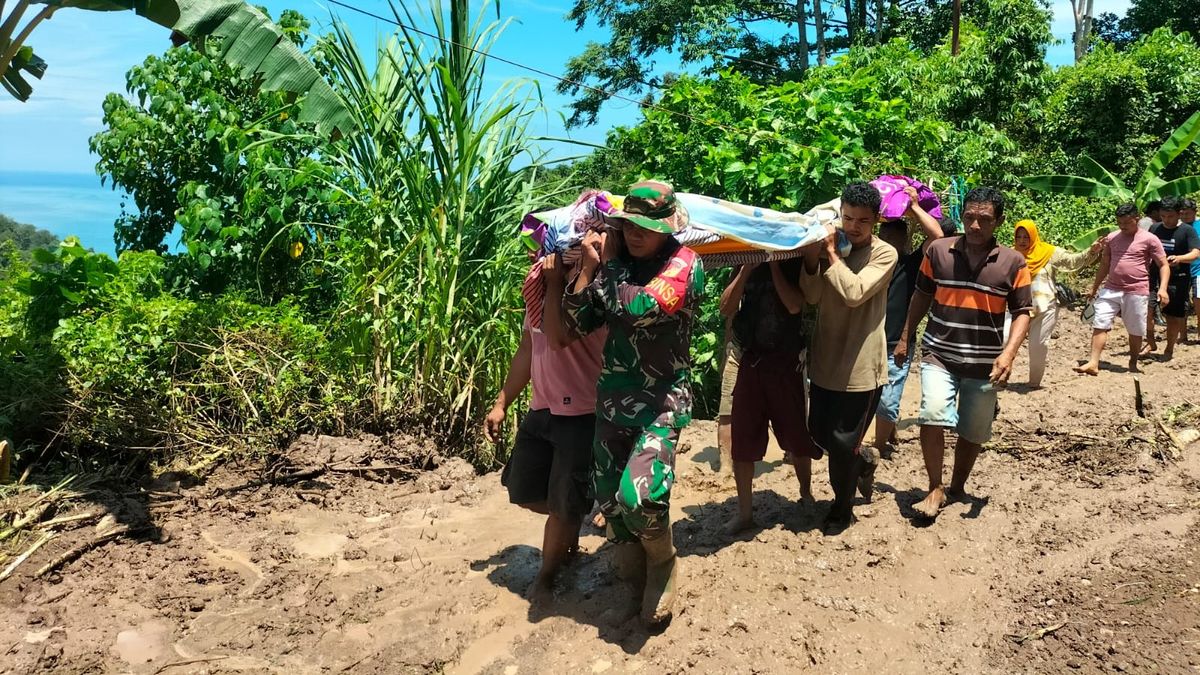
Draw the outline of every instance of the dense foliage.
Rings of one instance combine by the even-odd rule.
[[[100,455],[79,455],[99,461],[127,455],[123,463],[139,466],[152,459],[205,450],[262,450],[273,448],[301,430],[343,430],[360,425],[367,417],[347,373],[346,359],[292,303],[261,307],[232,294],[195,300],[175,296],[165,288],[165,261],[154,252],[124,253],[119,262],[84,249],[72,237],[52,251],[39,250],[32,263],[15,259],[6,271],[0,305],[0,434],[23,441],[65,443],[69,447],[101,450]]]
[[[59,238],[50,232],[43,230],[32,225],[18,222],[4,214],[0,214],[0,242],[9,241],[17,251],[27,252],[37,248],[50,248],[58,242]]]
[[[498,27],[469,19],[465,0],[453,0],[448,12],[436,3],[428,16],[403,16],[441,39],[404,29],[365,52],[342,27],[310,41],[303,18],[286,11],[280,21],[318,67],[361,133],[334,139],[294,120],[292,103],[223,64],[220,40],[172,49],[129,71],[127,96],[111,95],[104,104],[105,129],[92,140],[102,176],[131,195],[134,203],[117,223],[118,261],[83,250],[73,239],[24,258],[7,245],[0,281],[0,435],[28,444],[55,443],[91,460],[134,453],[140,462],[233,449],[268,449],[303,431],[420,427],[487,466],[499,459],[478,442],[477,421],[500,385],[521,331],[520,283],[528,261],[513,234],[523,212],[568,201],[580,187],[620,190],[638,177],[664,177],[678,188],[760,205],[802,210],[835,196],[846,182],[887,173],[913,174],[943,192],[952,180],[1003,187],[1011,200],[1004,240],[1016,218],[1034,217],[1048,241],[1062,245],[1110,221],[1115,199],[1030,192],[1020,181],[1034,174],[1091,175],[1101,164],[1132,186],[1149,166],[1161,165],[1161,180],[1200,174],[1200,151],[1193,145],[1157,165],[1153,154],[1200,105],[1200,50],[1191,36],[1166,28],[1144,32],[1124,46],[1099,45],[1076,65],[1053,70],[1045,64],[1050,16],[1037,0],[966,0],[958,55],[948,45],[944,4],[926,0],[891,4],[878,30],[872,11],[828,32],[855,45],[824,64],[781,74],[713,61],[713,71],[663,80],[635,126],[611,130],[605,147],[579,163],[547,169],[525,126],[542,109],[534,88],[485,86],[485,59]],[[716,409],[724,324],[715,307],[728,273],[710,274],[706,301],[692,341],[698,412]],[[576,12],[638,7],[581,3]],[[722,36],[683,35],[694,43]]]
[[[172,247],[175,230],[186,254],[173,269],[177,283],[208,292],[236,291],[253,293],[268,303],[320,281],[289,254],[295,244],[311,248],[316,238],[315,226],[337,218],[339,194],[329,180],[333,172],[314,155],[323,145],[314,135],[300,136],[283,93],[258,91],[255,80],[239,74],[216,55],[221,45],[210,40],[201,52],[189,46],[172,49],[162,56],[151,56],[127,73],[127,96],[111,93],[104,102],[104,130],[91,139],[91,150],[99,156],[98,172],[134,200],[115,225],[117,250],[153,250],[164,254]],[[279,20],[287,35],[299,46],[306,40],[308,22],[293,11],[285,11]]]

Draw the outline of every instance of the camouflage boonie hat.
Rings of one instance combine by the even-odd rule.
[[[648,180],[636,183],[630,187],[621,208],[615,209],[606,215],[611,219],[625,219],[653,232],[672,234],[681,231],[688,223],[689,218],[685,208],[678,204],[673,187],[667,183],[655,180]]]

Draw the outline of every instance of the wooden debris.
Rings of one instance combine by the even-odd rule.
[[[84,521],[88,521],[102,516],[101,512],[85,512],[83,513],[61,517],[38,523],[37,527],[42,529],[54,527],[63,524]]]
[[[52,506],[52,502],[47,501],[38,505],[35,501],[35,506],[28,511],[22,516],[15,519],[11,525],[0,532],[0,541],[4,541],[18,532],[28,527],[32,524],[40,520]]]
[[[228,658],[228,656],[219,656],[198,658],[176,661],[162,665],[155,671],[155,675],[158,675],[171,668],[216,661]]]
[[[1155,424],[1166,438],[1172,450],[1171,455],[1171,459],[1178,459],[1183,454],[1183,446],[1172,430],[1158,417],[1154,417]]]
[[[1133,379],[1135,392],[1135,408],[1136,414],[1140,417],[1145,417],[1144,402],[1140,381],[1140,377],[1135,376]]]
[[[0,574],[0,581],[3,581],[13,574],[17,567],[27,559],[40,548],[56,536],[54,533],[45,533],[28,549],[23,553],[17,556]]]
[[[129,533],[131,529],[128,525],[120,525],[92,539],[74,547],[42,566],[35,574],[35,578],[40,578],[62,566],[76,559],[89,550],[107,543],[120,536]]]
[[[1054,625],[1041,628],[1023,636],[1009,635],[1009,639],[1013,640],[1017,644],[1023,644],[1030,641],[1036,640],[1040,640],[1064,627],[1067,622],[1062,622]]]

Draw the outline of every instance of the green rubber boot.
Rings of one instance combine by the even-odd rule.
[[[641,541],[646,554],[646,581],[642,604],[641,616],[644,623],[651,626],[663,623],[671,618],[677,593],[679,565],[669,524],[665,532],[657,538]]]

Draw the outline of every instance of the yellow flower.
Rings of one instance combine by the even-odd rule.
[[[304,250],[304,246],[302,242],[297,241],[292,243],[289,247],[288,252],[291,258],[296,259],[300,257]]]

